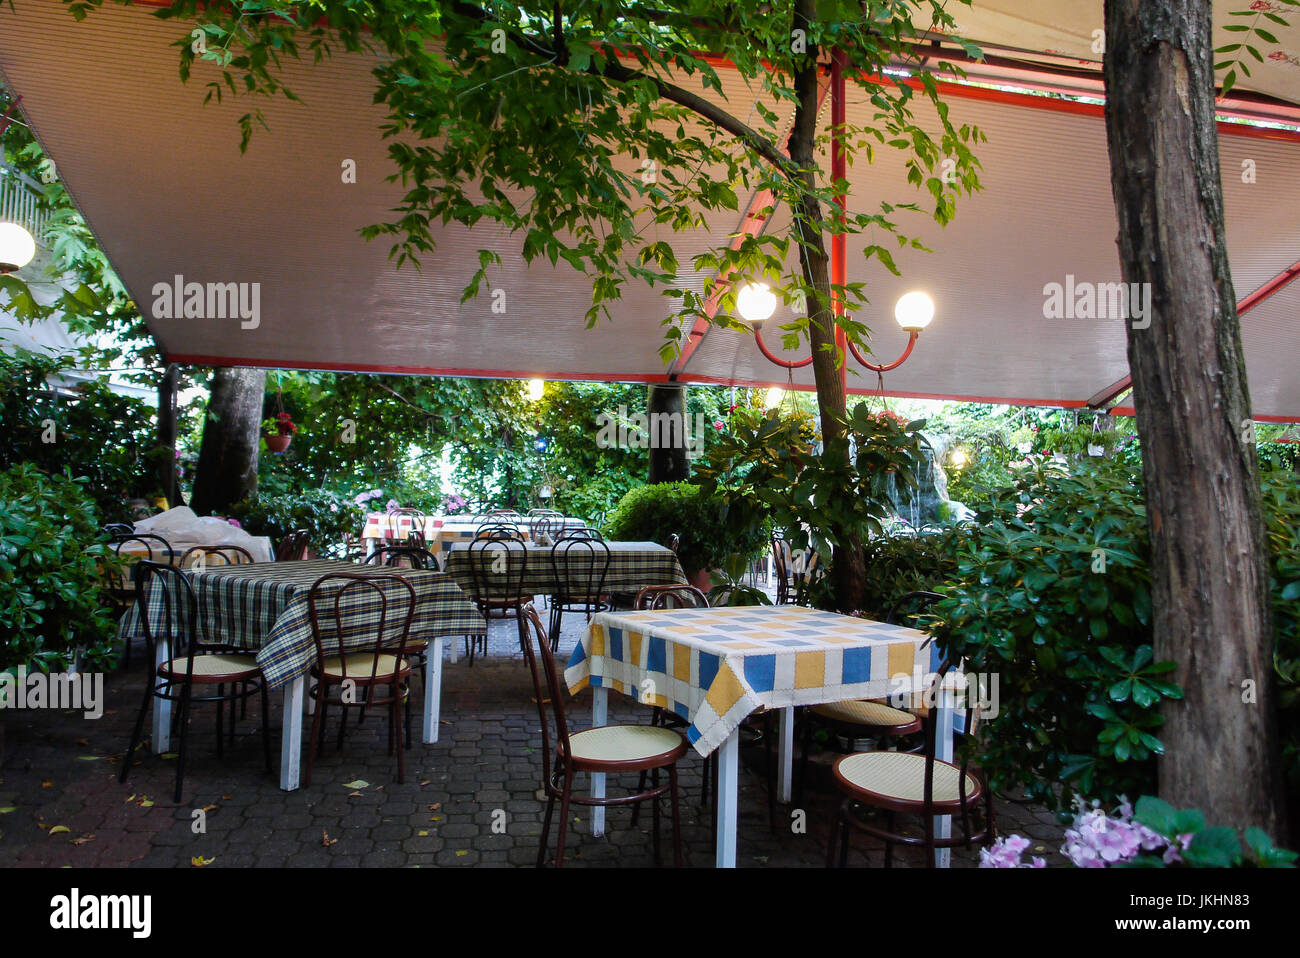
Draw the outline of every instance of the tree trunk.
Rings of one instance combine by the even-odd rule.
[[[815,195],[817,118],[818,110],[818,48],[810,42],[807,55],[795,71],[796,113],[789,141],[789,156],[802,168],[805,190],[792,214],[803,224],[803,243],[798,244],[803,281],[808,289],[809,334],[824,450],[845,432],[847,421],[846,391],[841,371],[844,358],[836,348],[828,257],[823,237],[823,214]],[[829,572],[834,588],[834,604],[840,612],[860,609],[867,579],[861,540],[851,532],[835,550]],[[816,19],[816,0],[797,0],[793,27],[809,32]],[[847,462],[848,452],[846,445],[843,452]]]
[[[179,369],[175,364],[168,364],[159,385],[158,394],[158,414],[157,439],[161,451],[157,466],[158,478],[162,493],[170,508],[183,504],[179,489],[176,462],[176,431],[177,417],[176,410]]]
[[[1154,638],[1156,659],[1173,659],[1185,698],[1167,705],[1161,737],[1167,749],[1160,765],[1160,795],[1177,806],[1201,808],[1211,823],[1239,827],[1256,825],[1279,837],[1284,825],[1272,664],[1272,639],[1258,474],[1244,364],[1226,247],[1214,103],[1210,0],[1106,0],[1106,117],[1123,278],[1128,283],[1150,284],[1150,317],[1128,322],[1128,353],[1142,453],[1152,554]]]
[[[650,433],[652,440],[648,453],[649,463],[648,484],[684,481],[689,478],[690,469],[686,442],[688,427],[683,385],[677,384],[651,384],[648,388],[648,412]]]
[[[223,367],[214,370],[191,502],[192,509],[201,515],[225,512],[230,505],[257,491],[260,427],[265,390],[265,372],[261,370]]]

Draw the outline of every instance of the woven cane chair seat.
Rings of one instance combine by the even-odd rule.
[[[872,751],[852,754],[839,759],[835,766],[836,775],[850,790],[897,801],[924,803],[925,756],[908,752]],[[953,764],[935,759],[933,775],[933,803],[960,803],[961,770]],[[981,786],[974,776],[966,774],[966,800],[980,797]]]
[[[255,656],[238,654],[201,654],[193,657],[193,678],[195,682],[222,683],[256,677],[260,673]],[[189,672],[190,656],[172,659],[159,667],[159,674],[165,678],[183,679]]]
[[[816,714],[831,721],[854,725],[892,728],[913,725],[919,730],[920,723],[916,716],[906,711],[892,707],[878,701],[858,700],[844,701],[813,706],[811,710]]]
[[[571,753],[575,760],[594,762],[636,762],[667,755],[682,748],[684,740],[680,733],[668,728],[636,725],[614,725],[594,728],[571,734],[569,741]]]

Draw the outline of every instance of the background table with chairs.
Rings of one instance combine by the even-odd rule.
[[[608,548],[609,563],[600,586],[602,593],[635,592],[648,585],[686,584],[687,580],[675,553],[667,547],[648,541],[609,541],[602,544]],[[521,542],[503,542],[496,547],[504,551],[504,563],[486,563],[486,571],[503,583],[515,581],[522,565],[522,592],[525,597],[562,595],[568,590],[568,584],[552,559],[554,547]],[[444,571],[468,593],[473,594],[475,586],[474,574],[483,570],[471,567],[469,542],[451,544],[444,558]],[[575,563],[581,561],[581,552],[576,550],[568,557]]]
[[[336,573],[386,575],[395,570],[336,560],[308,560],[291,562],[239,564],[189,572],[204,627],[238,649],[257,650],[257,661],[269,690],[284,689],[280,787],[291,791],[299,786],[304,698],[307,678],[318,657],[306,599],[314,583],[323,576]],[[409,636],[431,643],[425,662],[422,742],[437,742],[440,706],[442,647],[444,637],[483,632],[486,626],[476,607],[448,576],[434,571],[402,568],[401,574],[415,590],[417,602]],[[153,750],[162,754],[170,749],[170,704],[155,700],[152,720]],[[124,637],[139,633],[140,604],[133,604],[124,616],[118,629]],[[149,589],[143,602],[152,623],[161,606]],[[347,611],[363,622],[370,610],[358,607]],[[160,664],[166,658],[162,642],[155,654]]]
[[[412,537],[412,533],[417,532],[422,545],[441,560],[446,550],[454,543],[472,541],[479,529],[486,524],[508,523],[517,529],[522,538],[529,539],[547,537],[562,529],[586,527],[587,523],[583,519],[556,514],[531,517],[515,513],[456,516],[449,517],[426,515],[409,512],[369,513],[361,534],[369,550],[385,544],[407,543]]]
[[[633,612],[602,612],[595,615],[569,660],[564,679],[573,695],[590,686],[593,690],[593,726],[605,725],[611,688],[649,706],[658,706],[690,722],[686,737],[702,757],[719,751],[717,866],[735,868],[738,789],[739,729],[744,718],[761,709],[779,709],[779,797],[785,803],[791,796],[794,707],[884,697],[899,692],[899,677],[931,675],[940,664],[937,649],[920,630],[793,605],[722,608],[686,608]],[[952,760],[952,702],[941,697],[935,710],[937,759]],[[596,808],[592,830],[603,833],[603,808]],[[604,795],[604,776],[593,776],[593,795]],[[951,822],[940,818],[937,833],[947,835]],[[949,854],[942,851],[935,856],[945,865]]]

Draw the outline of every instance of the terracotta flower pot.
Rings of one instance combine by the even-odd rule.
[[[279,454],[285,452],[291,443],[292,435],[266,435],[264,437],[268,450],[273,453]]]

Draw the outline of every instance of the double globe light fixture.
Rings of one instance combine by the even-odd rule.
[[[933,319],[935,308],[932,300],[925,292],[915,291],[906,294],[897,301],[894,312],[895,318],[900,327],[909,334],[909,341],[902,355],[894,362],[882,365],[872,363],[865,358],[852,341],[844,337],[843,344],[859,363],[871,370],[880,373],[897,368],[908,358],[921,331],[925,329]],[[784,360],[772,353],[762,339],[761,324],[774,314],[778,298],[768,285],[761,283],[745,283],[737,292],[737,309],[741,317],[753,327],[757,345],[765,357],[775,364],[792,370],[812,363],[812,357],[796,361]]]

